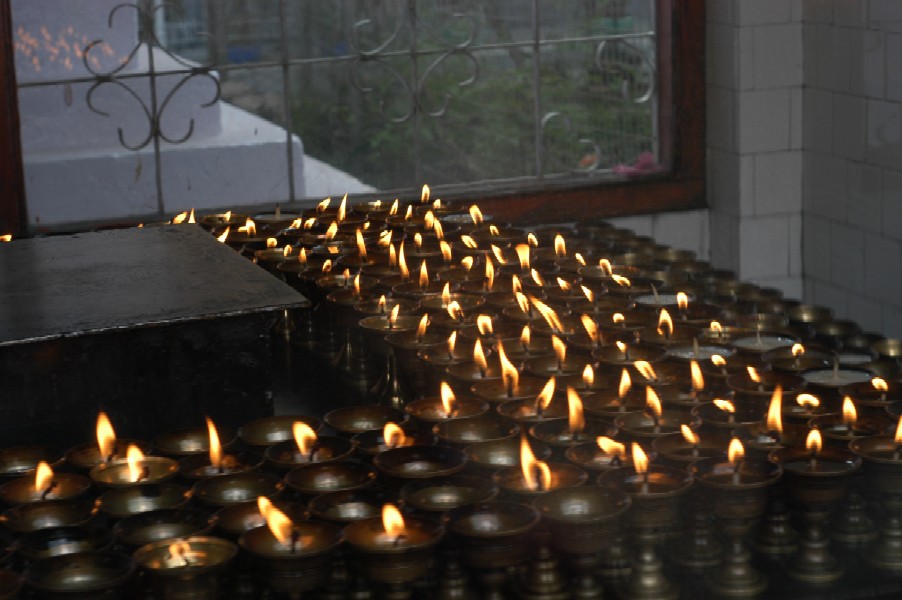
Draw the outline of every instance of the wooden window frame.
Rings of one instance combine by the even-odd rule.
[[[561,223],[579,220],[705,208],[705,2],[697,0],[660,0],[658,6],[659,33],[658,56],[661,90],[659,109],[660,123],[669,125],[661,131],[661,147],[666,150],[661,162],[671,166],[665,173],[633,180],[594,182],[538,192],[498,192],[478,199],[481,209],[495,217],[520,224]],[[0,0],[0,136],[0,233],[27,234],[25,186],[19,127],[10,0]]]

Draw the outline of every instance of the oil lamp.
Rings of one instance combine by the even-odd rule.
[[[376,473],[373,467],[358,462],[344,461],[337,461],[324,463],[315,463],[299,467],[289,472],[284,479],[284,483],[300,499],[308,501],[314,497],[326,493],[347,490],[354,490],[368,487],[376,480]]]
[[[192,498],[202,505],[213,508],[217,510],[225,506],[252,501],[261,495],[273,498],[282,492],[284,485],[279,479],[270,474],[253,472],[247,472],[213,477],[199,480],[191,488]]]
[[[55,472],[46,462],[41,461],[32,474],[10,480],[0,485],[0,500],[9,505],[43,502],[50,500],[70,500],[75,499],[85,494],[91,486],[91,481],[85,476],[73,473]]]
[[[17,447],[0,449],[0,476],[3,480],[24,475],[34,470],[40,462],[44,461],[53,467],[63,463],[58,451],[44,446],[23,446]]]
[[[567,418],[549,419],[543,420],[532,425],[529,430],[530,435],[535,439],[559,451],[560,456],[568,447],[595,440],[597,436],[613,436],[616,432],[616,428],[606,421],[585,419],[583,403],[580,396],[572,387],[568,387],[566,392],[567,410]]]
[[[181,539],[152,542],[141,547],[134,553],[133,559],[146,576],[156,597],[165,598],[183,596],[212,600],[220,597],[225,572],[238,553],[238,547],[233,543],[219,538],[202,536],[193,536]]]
[[[748,398],[740,396],[730,400],[716,397],[713,401],[696,405],[691,412],[701,420],[705,430],[721,434],[729,437],[730,433],[737,428],[753,425],[760,422],[762,417],[766,412],[768,405],[766,399],[754,396]]]
[[[426,575],[434,548],[444,536],[444,526],[431,520],[417,518],[409,516],[404,517],[394,505],[389,503],[384,506],[380,517],[353,522],[345,527],[344,534],[351,549],[362,558],[365,573],[369,580],[388,585],[394,598],[409,597],[407,586]]]
[[[173,460],[165,457],[145,456],[137,446],[130,444],[125,453],[125,460],[117,460],[113,462],[101,462],[91,469],[89,476],[94,483],[102,488],[125,487],[138,485],[157,484],[170,480],[178,473],[178,464]]]
[[[153,447],[160,454],[175,458],[179,458],[191,455],[210,453],[210,427],[197,427],[177,430],[164,433],[153,439]],[[236,433],[225,427],[216,428],[221,449],[228,449],[237,439]]]
[[[698,483],[709,493],[699,495],[705,506],[711,509],[729,539],[721,566],[712,572],[706,580],[708,587],[718,594],[729,597],[754,597],[760,595],[767,586],[767,579],[750,565],[750,554],[743,540],[753,524],[763,513],[767,499],[767,488],[775,484],[783,472],[778,464],[761,459],[746,458],[742,444],[736,437],[730,441],[727,462],[718,457],[704,458],[692,463],[690,472]]]
[[[413,480],[405,484],[400,491],[400,499],[406,505],[418,510],[434,513],[442,513],[464,505],[494,500],[500,490],[496,485],[485,478],[459,474],[426,479]]]
[[[862,413],[875,414],[882,416],[886,414],[886,409],[893,403],[902,399],[902,382],[896,381],[888,381],[881,377],[873,377],[870,382],[851,384],[838,389],[840,394],[851,397],[857,406],[861,409]]]
[[[327,413],[324,417],[325,422],[336,431],[349,436],[367,431],[382,430],[388,422],[403,424],[408,418],[404,412],[393,407],[378,405],[359,405],[336,409]]]
[[[484,415],[489,409],[489,405],[483,401],[464,398],[458,399],[449,385],[446,381],[441,381],[439,397],[423,398],[408,403],[404,409],[414,422],[421,427],[431,428],[436,423],[449,419]]]
[[[663,347],[640,343],[628,343],[621,340],[613,344],[593,350],[593,357],[602,364],[619,369],[631,365],[636,361],[643,361],[654,365],[665,359],[668,353]]]
[[[679,512],[679,499],[689,490],[693,479],[686,471],[665,466],[648,464],[647,456],[638,444],[632,443],[631,450],[634,465],[611,470],[601,474],[598,479],[600,485],[629,495],[633,502],[627,514],[628,526],[634,535],[638,548],[630,580],[620,591],[621,597],[635,600],[642,599],[676,599],[679,595],[679,588],[665,578],[662,563],[655,550],[655,546],[675,523]]]
[[[810,430],[805,447],[786,447],[775,450],[769,456],[770,460],[783,467],[786,490],[791,500],[795,502],[803,518],[805,526],[799,544],[799,550],[788,566],[788,573],[792,578],[811,583],[820,584],[836,581],[845,571],[830,552],[828,538],[824,530],[824,523],[833,507],[845,494],[849,477],[861,467],[862,459],[847,449],[823,445],[819,430]]]
[[[501,468],[520,465],[521,455],[521,449],[520,440],[514,436],[509,438],[476,442],[464,447],[468,458],[467,472],[482,476],[489,477]],[[552,455],[551,449],[545,445],[538,442],[532,442],[531,447],[534,455],[539,460],[547,461]]]
[[[762,354],[762,359],[768,363],[776,370],[791,373],[800,373],[807,370],[822,369],[831,367],[835,357],[834,353],[817,347],[806,346],[801,343],[796,343],[790,346],[785,346],[768,351]]]
[[[840,400],[838,390],[844,386],[855,383],[868,383],[873,376],[869,371],[855,368],[842,367],[838,360],[835,360],[831,369],[817,369],[801,372],[801,377],[807,382],[807,387],[813,393],[824,397],[829,400]]]
[[[885,416],[867,414],[859,416],[859,412],[851,397],[845,396],[843,400],[841,414],[834,414],[818,416],[809,421],[809,426],[820,431],[828,444],[846,447],[852,441],[859,438],[891,434],[893,429],[893,423]]]
[[[194,509],[179,508],[175,509],[161,509],[133,515],[122,519],[115,524],[112,531],[119,543],[135,549],[150,543],[193,536],[200,536],[208,534],[213,528],[213,519],[204,511]]]
[[[353,452],[355,444],[347,439],[331,436],[318,436],[310,426],[301,421],[295,421],[292,426],[293,440],[278,443],[267,448],[265,455],[267,463],[279,471],[284,472],[301,465],[345,459]]]
[[[500,487],[502,491],[513,499],[522,500],[528,500],[552,490],[582,485],[588,478],[587,473],[575,465],[566,463],[550,463],[537,460],[524,434],[520,442],[521,457],[519,466],[502,468],[493,475],[493,481]]]
[[[698,433],[690,426],[682,424],[679,432],[657,437],[652,440],[651,446],[661,457],[665,463],[678,468],[685,468],[694,462],[702,458],[723,457],[728,449],[729,437],[715,433]]]
[[[565,457],[574,464],[588,471],[603,472],[632,464],[632,456],[627,451],[627,445],[607,436],[598,436],[594,442],[588,442],[572,446],[566,450]],[[657,457],[657,452],[651,452],[646,454],[651,462]]]
[[[192,496],[188,489],[181,485],[170,483],[116,487],[109,489],[98,498],[99,510],[105,515],[114,519],[127,517],[145,512],[164,509],[183,507],[188,503]]]
[[[517,436],[521,430],[515,422],[487,416],[481,416],[447,420],[433,425],[433,431],[440,441],[449,445],[460,448],[476,442],[505,439]]]
[[[238,430],[238,437],[244,442],[250,446],[262,449],[272,446],[278,443],[295,439],[294,430],[295,424],[299,422],[305,424],[315,433],[320,431],[324,425],[319,418],[303,415],[278,415],[253,420],[241,426]]]
[[[528,427],[549,418],[554,419],[563,417],[568,414],[566,405],[562,402],[555,402],[556,378],[550,377],[535,397],[508,400],[496,406],[496,411],[503,417],[515,421],[522,426]]]
[[[207,416],[206,421],[209,439],[209,451],[205,454],[198,454],[184,457],[179,461],[178,468],[183,475],[190,479],[196,479],[252,471],[262,464],[263,460],[261,456],[251,451],[228,454],[224,453],[217,428],[211,419]]]
[[[359,433],[352,437],[352,441],[355,445],[355,450],[358,455],[365,460],[370,460],[378,454],[391,449],[410,446],[429,446],[435,444],[437,438],[428,430],[418,430],[410,431],[390,421],[381,431],[377,430]]]
[[[443,520],[451,534],[460,547],[463,560],[472,568],[477,570],[485,591],[485,598],[492,600],[502,600],[507,597],[501,591],[507,581],[509,569],[527,561],[533,552],[530,534],[539,522],[540,514],[534,507],[522,503],[505,501],[493,501],[462,506],[444,514]]]
[[[88,524],[96,515],[98,508],[95,502],[83,497],[75,501],[65,500],[52,500],[44,502],[18,505],[4,511],[0,517],[0,523],[14,533],[18,534],[47,528],[71,526]]]
[[[652,386],[646,386],[646,401],[645,410],[620,414],[614,420],[615,426],[634,439],[651,439],[678,432],[683,424],[696,430],[702,424],[698,418],[683,412],[671,410],[663,410],[658,394]]]
[[[126,456],[126,450],[133,445],[146,455],[151,451],[150,444],[138,440],[122,439],[117,439],[111,423],[105,412],[101,411],[98,415],[96,427],[96,444],[92,443],[81,444],[72,448],[66,452],[66,463],[70,465],[77,470],[86,472],[100,464],[104,463],[108,464],[116,460],[124,460]]]
[[[265,525],[248,530],[239,538],[239,545],[253,557],[257,567],[252,571],[264,587],[291,598],[301,598],[304,593],[317,587],[328,577],[330,560],[343,541],[341,529],[337,525],[324,521],[293,521],[265,497],[260,497],[257,502],[259,512],[265,520]]]
[[[790,348],[799,342],[799,338],[782,333],[756,330],[754,335],[733,337],[731,344],[741,352],[746,352],[752,354],[760,355],[779,348]]]
[[[113,535],[109,530],[100,527],[87,525],[67,526],[41,529],[24,534],[16,541],[16,552],[28,562],[56,556],[68,555],[81,552],[87,552],[104,551],[110,549],[113,543]]]
[[[354,521],[371,518],[380,515],[383,504],[396,500],[396,494],[377,487],[330,492],[314,497],[308,504],[309,511],[314,516],[320,519],[340,524],[346,524]]]
[[[380,475],[380,480],[388,487],[397,489],[412,480],[426,479],[450,475],[460,472],[464,468],[467,458],[463,450],[441,446],[408,446],[390,449],[376,455],[373,459],[373,464],[377,469]]]
[[[577,576],[571,592],[573,598],[601,598],[602,589],[594,576],[602,558],[606,563],[611,558],[613,544],[619,545],[622,534],[618,520],[630,507],[631,499],[627,494],[609,489],[592,486],[555,489],[535,499],[534,506],[541,513],[543,521],[550,527],[552,546],[566,556]]]
[[[71,555],[57,556],[34,562],[25,569],[24,578],[27,586],[36,591],[40,596],[49,598],[60,597],[75,597],[80,594],[84,597],[116,597],[129,580],[135,569],[135,563],[131,557],[113,552],[86,552]]]

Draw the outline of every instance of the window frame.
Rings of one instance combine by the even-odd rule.
[[[587,219],[706,208],[705,189],[705,3],[697,0],[658,0],[658,61],[660,77],[659,123],[670,125],[661,129],[661,147],[668,153],[661,160],[671,168],[662,174],[628,180],[578,183],[571,182],[539,191],[517,191],[493,190],[479,196],[456,194],[452,189],[441,195],[446,200],[464,199],[478,202],[482,210],[496,218],[521,224],[558,223]],[[27,233],[25,182],[20,139],[10,0],[0,0],[0,72],[4,76],[0,89],[0,232],[22,236]]]

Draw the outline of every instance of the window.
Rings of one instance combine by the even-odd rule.
[[[6,223],[26,215],[28,228],[70,228],[81,222],[162,218],[185,209],[308,204],[328,196],[413,197],[423,182],[444,199],[474,198],[495,215],[551,222],[596,215],[700,206],[703,195],[703,93],[701,49],[704,2],[655,0],[343,0],[143,0],[123,5],[117,0],[12,0],[12,14],[2,14],[16,54],[0,55],[7,70],[16,64],[26,203],[7,200],[2,210]]]

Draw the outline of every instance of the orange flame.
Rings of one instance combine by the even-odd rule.
[[[492,318],[488,315],[481,314],[477,316],[476,322],[478,330],[481,335],[489,335],[493,333],[493,329]]]
[[[631,454],[632,454],[634,470],[639,474],[645,474],[648,470],[648,458],[646,454],[638,444],[634,442],[631,445]]]
[[[625,445],[617,442],[608,437],[600,436],[595,440],[598,446],[605,454],[614,455],[624,460],[626,456],[626,449]]]
[[[289,546],[292,539],[292,534],[294,525],[288,516],[274,506],[270,500],[264,496],[258,496],[257,503],[258,510],[266,522],[267,526],[275,538],[284,546]]]
[[[392,230],[387,230],[380,233],[378,239],[377,244],[381,247],[387,247],[391,246],[393,234]]]
[[[775,431],[781,434],[783,430],[782,423],[782,387],[778,384],[775,388],[769,406],[766,420],[766,424],[769,431]]]
[[[367,257],[367,252],[366,247],[362,233],[362,230],[358,227],[356,231],[356,243],[359,255],[362,261],[366,261]]]
[[[559,338],[555,335],[551,335],[551,339],[554,352],[559,363],[563,364],[566,359],[566,351],[567,349],[565,343]]]
[[[648,381],[657,381],[658,377],[654,369],[651,364],[646,361],[638,360],[633,363],[638,372]]]
[[[815,455],[820,452],[823,446],[821,434],[816,428],[809,431],[806,440],[806,449]]]
[[[492,236],[498,236],[500,235],[500,231],[496,225],[490,225],[489,227],[489,231]]]
[[[619,324],[624,322],[625,320],[625,316],[621,313],[617,312],[619,313],[614,313],[612,317],[612,322],[615,324]]]
[[[445,414],[449,416],[453,414],[454,404],[456,400],[454,393],[450,386],[446,381],[442,381],[440,385],[440,397]]]
[[[616,341],[615,346],[617,347],[621,354],[626,355],[628,348],[626,344],[624,342],[620,341]]]
[[[902,417],[900,417],[896,430],[894,438],[894,442],[898,445],[902,445]]]
[[[594,321],[589,315],[583,314],[581,317],[581,322],[585,329],[589,337],[593,343],[597,343],[599,341],[597,324]]]
[[[392,204],[389,212],[390,216],[395,216],[398,214],[399,210],[399,199],[396,198]]]
[[[389,316],[389,322],[392,327],[396,325],[398,320],[401,306],[400,304],[396,304],[392,309]]]
[[[420,288],[424,288],[428,287],[429,281],[429,276],[425,259],[421,264],[418,281]]]
[[[126,456],[127,466],[130,482],[137,482],[142,478],[143,468],[140,463],[144,459],[144,455],[136,445],[130,444],[127,449]]]
[[[456,345],[457,331],[453,331],[449,336],[447,340],[447,347],[449,355],[453,355],[455,350]]]
[[[534,233],[531,232],[527,234],[527,240],[528,244],[532,247],[538,247],[539,244],[537,238]]]
[[[705,385],[703,374],[697,361],[695,360],[691,360],[690,365],[692,389],[696,391],[700,391],[704,389]]]
[[[551,329],[556,332],[561,332],[565,329],[556,312],[544,303],[536,298],[531,296],[530,301],[537,309]]]
[[[413,206],[409,205],[406,210],[404,218],[405,221],[409,221],[412,219],[413,213]]]
[[[382,514],[382,522],[385,533],[392,537],[396,538],[406,534],[406,529],[404,520],[400,512],[396,506],[390,503],[383,505]]]
[[[462,258],[460,262],[461,267],[467,272],[471,270],[475,259],[471,256],[467,256]]]
[[[322,273],[327,273],[331,272],[333,265],[333,261],[330,259],[326,259],[323,264],[321,269]]]
[[[585,286],[580,285],[581,289],[583,293],[586,297],[587,299],[590,303],[594,303],[595,299],[594,293],[590,289]]]
[[[627,370],[625,367],[622,371],[618,389],[618,395],[620,399],[624,398],[631,389],[632,385],[631,379]]]
[[[295,421],[292,426],[293,437],[301,455],[308,456],[311,452],[317,440],[317,436],[313,429],[308,425],[300,421]]]
[[[805,349],[803,345],[799,343],[795,343],[791,348],[791,352],[794,357],[799,357],[805,353]]]
[[[660,400],[654,389],[650,386],[646,386],[646,407],[656,418],[660,418],[662,414],[662,408]]]
[[[545,287],[546,283],[540,273],[533,268],[530,268],[530,276],[536,284],[541,287]]]
[[[606,273],[608,277],[613,277],[613,271],[611,262],[607,259],[603,258],[599,260],[598,267],[605,273]]]
[[[231,226],[227,226],[225,230],[218,237],[217,235],[217,240],[221,243],[225,243],[228,237],[230,232]]]
[[[504,349],[502,342],[498,339],[498,354],[502,372],[502,380],[505,388],[515,393],[518,389],[519,385],[519,374],[517,370],[509,360]]]
[[[209,455],[212,466],[217,469],[221,467],[223,458],[222,454],[222,450],[218,433],[216,428],[212,421],[209,417],[206,417],[210,446],[209,451]]]
[[[504,256],[502,249],[496,245],[492,244],[491,247],[492,252],[495,258],[499,263],[499,264],[503,265],[507,264],[507,260]]]
[[[283,257],[288,257],[292,255],[293,249],[291,245],[290,244],[286,244],[282,251]]]
[[[390,449],[405,445],[406,440],[406,436],[402,428],[394,422],[387,422],[383,429],[383,439],[386,446]]]
[[[462,234],[460,238],[462,243],[469,249],[476,249],[478,246],[475,240],[470,236],[466,234]]]
[[[583,431],[585,427],[585,420],[582,400],[574,388],[567,386],[568,412],[568,422],[570,433],[577,433]]]
[[[446,263],[450,263],[452,260],[452,251],[451,247],[449,243],[441,239],[440,244],[441,254],[442,252],[443,259]]]
[[[583,371],[582,376],[582,381],[586,387],[591,387],[594,383],[595,379],[595,375],[594,370],[591,364],[586,364]]]
[[[270,249],[278,246],[278,240],[275,238],[271,237],[266,239],[266,248]]]
[[[529,245],[525,244],[518,244],[515,248],[516,253],[517,253],[520,266],[523,271],[528,271],[530,268],[530,249]]]
[[[114,430],[108,417],[105,412],[101,411],[98,415],[96,427],[96,435],[100,456],[105,459],[110,457],[114,454],[116,439]]]
[[[483,223],[484,219],[483,215],[481,211],[478,206],[474,204],[469,207],[469,213],[474,223],[478,227]]]
[[[386,308],[387,304],[386,296],[384,294],[379,297],[377,304],[377,307],[380,313],[384,313]]]
[[[731,414],[735,414],[735,406],[731,401],[717,398],[713,400],[713,402],[717,408],[723,411]]]
[[[618,286],[625,287],[631,287],[631,281],[626,277],[611,273],[610,277]]]
[[[843,402],[842,409],[843,421],[846,426],[850,428],[854,427],[857,421],[857,410],[852,400],[849,396],[845,396]]]
[[[185,211],[175,216],[171,220],[171,224],[181,224],[185,222],[188,217],[188,213],[189,212]]]
[[[487,257],[485,265],[485,286],[486,290],[491,291],[493,287],[495,275],[495,271],[493,261]]]
[[[401,276],[404,281],[408,280],[410,275],[409,269],[407,263],[405,256],[404,247],[404,242],[402,241],[400,245],[398,256],[398,265]]]
[[[450,284],[449,282],[444,285],[441,293],[442,305],[447,308],[451,300]]]
[[[430,199],[430,194],[431,190],[428,184],[423,184],[421,192],[421,203],[428,203]]]
[[[35,491],[39,492],[43,492],[49,489],[53,483],[54,472],[46,461],[40,461],[36,468],[35,477]]]
[[[341,202],[337,211],[337,222],[340,223],[344,221],[346,216],[347,192],[343,197]]]
[[[473,355],[473,361],[477,364],[480,369],[485,370],[487,369],[487,363],[480,339],[477,339],[474,346]]]
[[[673,336],[673,322],[667,310],[662,308],[661,310],[658,322],[657,330],[660,335],[667,337]]]
[[[338,222],[334,220],[327,229],[324,237],[327,242],[333,241],[338,232]]]
[[[577,252],[574,256],[575,260],[582,266],[586,266],[586,262],[584,258],[581,253]]]
[[[722,367],[726,365],[726,360],[722,356],[714,353],[711,357],[711,361],[715,366]]]
[[[554,247],[556,256],[561,257],[566,256],[566,247],[564,239],[560,234],[556,234],[554,240]]]
[[[188,558],[191,553],[191,545],[185,540],[171,543],[168,548],[169,557],[175,559],[180,559],[184,562],[183,566],[186,566],[190,564]]]
[[[317,205],[316,210],[317,214],[322,214],[329,206],[331,202],[331,196],[323,200]]]
[[[463,316],[463,312],[458,301],[454,299],[447,307],[447,312],[451,318],[455,321],[459,319]]]
[[[520,453],[521,463],[521,468],[527,488],[531,490],[550,489],[551,485],[551,471],[549,466],[542,461],[537,460],[525,436],[522,436]],[[536,476],[536,471],[539,471],[539,477]]]
[[[721,325],[718,321],[711,321],[709,328],[710,328],[710,331],[716,334],[720,334],[724,331]]]
[[[247,218],[244,226],[238,227],[237,231],[248,234],[250,236],[256,235],[257,232],[255,222],[251,218]]]
[[[728,460],[730,464],[736,466],[741,461],[742,461],[745,455],[745,451],[743,446],[739,439],[735,437],[731,439],[728,449]]]
[[[685,424],[681,424],[680,428],[683,437],[686,442],[692,445],[696,445],[700,442],[700,438],[689,426]]]
[[[537,406],[543,410],[548,408],[552,401],[556,386],[556,379],[552,375],[543,387],[537,397]]]
[[[820,402],[819,398],[811,394],[804,393],[806,394],[799,394],[796,398],[797,404],[803,407],[815,408],[820,406]]]
[[[683,292],[678,292],[676,296],[677,300],[678,310],[685,311],[688,307],[688,295]]]
[[[872,386],[878,391],[883,392],[888,392],[888,386],[887,382],[883,379],[879,377],[874,377],[871,381]]]
[[[419,251],[421,250],[423,241],[422,234],[418,232],[414,234],[414,242],[416,250]]]
[[[528,347],[531,341],[531,330],[529,325],[525,325],[521,331],[520,340],[521,346]]]
[[[435,220],[435,221],[432,227],[436,237],[440,242],[444,241],[444,237],[443,226],[439,220]],[[450,261],[450,257],[446,260]],[[449,249],[450,252],[450,246]]]
[[[518,305],[521,310],[525,314],[530,314],[530,306],[529,302],[527,298],[523,293],[519,292],[515,292],[515,297]]]
[[[756,368],[751,366],[746,366],[748,375],[752,382],[761,383],[761,378]]]

